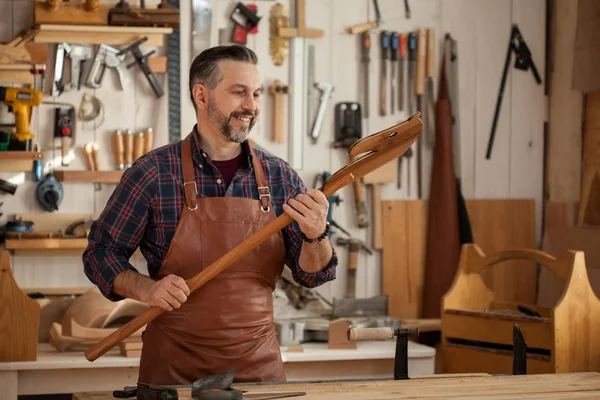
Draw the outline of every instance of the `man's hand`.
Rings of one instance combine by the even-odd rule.
[[[283,204],[284,211],[297,221],[301,230],[307,238],[314,239],[320,236],[325,231],[326,227],[329,204],[325,195],[320,191],[316,189],[310,189],[304,194],[300,194],[294,199],[290,199],[288,204]]]
[[[171,311],[174,309],[178,309],[187,299],[190,293],[190,291],[184,279],[175,275],[168,275],[160,280],[152,284],[146,292],[144,297],[142,300],[152,307],[159,307],[167,311]]]

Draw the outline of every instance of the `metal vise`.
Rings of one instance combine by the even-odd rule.
[[[52,95],[57,96],[64,92],[70,91],[74,89],[80,89],[81,83],[82,68],[83,64],[86,60],[91,58],[93,50],[90,46],[74,45],[66,43],[58,43],[55,64],[53,85],[52,90]],[[64,68],[67,55],[70,60],[71,67],[70,80],[71,81],[67,82],[64,79]]]

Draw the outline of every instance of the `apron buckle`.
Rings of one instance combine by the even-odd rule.
[[[265,203],[263,200],[263,197],[271,197],[270,191],[269,187],[265,186],[261,187],[259,185],[258,190],[259,195],[259,199],[261,202],[261,210],[266,213],[270,212],[271,208],[269,204],[271,203],[268,199]],[[262,193],[261,190],[267,191],[265,192],[267,193]],[[266,207],[265,205],[266,202]]]

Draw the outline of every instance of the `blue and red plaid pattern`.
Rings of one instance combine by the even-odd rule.
[[[85,274],[109,300],[121,300],[120,296],[112,292],[114,278],[123,270],[135,268],[128,261],[138,247],[148,263],[148,274],[155,279],[167,253],[170,242],[175,233],[180,214],[185,203],[181,155],[181,141],[158,148],[141,157],[125,172],[98,219],[92,224],[88,239],[88,245],[82,256]],[[223,182],[219,184],[216,179],[222,179],[220,173],[200,147],[197,135],[193,134],[192,146],[195,176],[199,197],[231,196],[258,199],[258,192],[247,141],[242,146],[247,157],[247,165],[237,171],[229,187]],[[263,167],[272,198],[272,206],[277,216],[283,213],[282,204],[307,190],[302,180],[287,162],[254,148]],[[299,266],[298,262],[302,244],[301,233],[298,223],[294,222],[282,230],[286,251],[286,264],[290,269],[295,280],[303,286],[313,288],[335,279],[335,270],[339,262],[334,248],[332,257],[326,268],[316,273],[305,273]]]

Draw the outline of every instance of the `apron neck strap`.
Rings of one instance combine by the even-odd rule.
[[[257,183],[258,189],[259,199],[261,203],[261,207],[262,211],[267,212],[271,211],[271,199],[270,190],[266,183],[266,181],[263,168],[257,156],[252,147],[250,147],[250,152],[251,150],[253,168],[255,172],[255,176]]]
[[[183,173],[184,187],[185,198],[187,207],[191,210],[197,209],[197,186],[195,180],[192,156],[192,149],[191,142],[193,133],[190,133],[182,142],[181,152]]]
[[[181,152],[183,173],[185,199],[187,207],[191,210],[197,209],[197,186],[195,181],[191,142],[193,133],[190,133],[182,142]],[[254,150],[250,147],[252,158],[252,162],[258,188],[259,199],[261,203],[261,209],[265,212],[269,212],[271,208],[271,196],[269,187],[267,186],[263,168]]]

